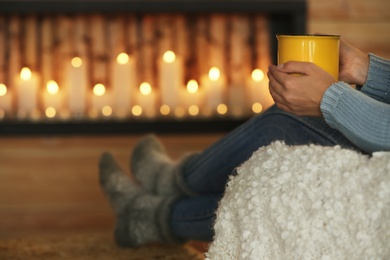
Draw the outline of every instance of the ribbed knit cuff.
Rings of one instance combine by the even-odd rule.
[[[385,102],[390,104],[390,61],[382,58],[371,53],[369,54],[370,60],[369,69],[366,83],[362,86],[361,91],[367,95],[377,100]]]
[[[339,101],[341,97],[344,93],[345,91],[345,87],[351,88],[349,85],[343,82],[337,82],[333,84],[325,91],[321,103],[320,108],[325,119],[328,124],[333,128],[336,124],[334,116],[336,110],[339,103]]]

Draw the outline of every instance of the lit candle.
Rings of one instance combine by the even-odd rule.
[[[150,84],[146,82],[142,82],[140,86],[139,91],[137,94],[138,104],[141,108],[146,117],[154,117],[156,113],[156,94],[154,93]]]
[[[44,106],[46,113],[45,111],[46,116],[51,117],[55,117],[56,113],[57,115],[61,109],[62,105],[62,98],[58,85],[55,81],[51,80],[46,84],[46,89],[44,90],[43,97]],[[46,110],[49,109],[48,111]]]
[[[0,83],[0,119],[4,118],[6,115],[12,113],[12,93],[9,91],[8,90],[5,84]]]
[[[23,117],[26,116],[35,116],[38,112],[38,77],[32,73],[30,69],[26,67],[23,67],[20,73],[20,78],[16,78],[17,92],[17,107],[19,116]]]
[[[110,116],[112,112],[112,109],[110,103],[110,94],[106,89],[104,85],[100,83],[99,83],[94,86],[94,87],[92,91],[91,102],[91,108],[90,115],[91,117],[100,116]]]
[[[75,57],[71,60],[70,64],[69,73],[69,88],[68,99],[69,109],[72,114],[77,117],[80,117],[84,115],[86,109],[87,85],[87,70],[85,62],[79,57]]]
[[[220,70],[216,67],[212,67],[209,71],[208,76],[202,76],[201,81],[202,79],[202,86],[204,86],[206,92],[207,98],[207,108],[213,112],[211,113],[215,113],[217,109],[218,105],[224,103],[224,89],[226,84],[226,80],[224,76],[220,74]]]
[[[260,69],[254,69],[251,74],[251,76],[247,81],[247,85],[249,89],[250,97],[250,102],[252,109],[253,112],[258,113],[259,111],[259,105],[254,105],[257,104],[261,104],[262,108],[260,111],[262,111],[268,108],[274,104],[274,102],[268,88],[268,80],[265,76],[263,71]]]
[[[159,84],[161,91],[162,103],[169,106],[171,108],[177,107],[178,103],[178,98],[180,86],[182,85],[183,73],[183,65],[181,59],[175,55],[175,53],[171,51],[167,51],[159,61]]]
[[[136,76],[135,62],[134,58],[130,57],[125,53],[120,53],[117,57],[116,61],[113,65],[112,77],[113,95],[113,108],[116,115],[121,117],[124,116],[130,112],[131,100],[131,94],[134,93],[134,89],[136,80]]]
[[[200,91],[199,86],[196,80],[192,79],[188,81],[186,88],[181,88],[181,95],[182,105],[190,115],[194,116],[199,114],[200,107],[202,106],[202,101],[203,93],[204,92]]]

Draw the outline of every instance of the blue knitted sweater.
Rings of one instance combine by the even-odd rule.
[[[373,54],[369,55],[370,61],[368,75],[366,83],[362,87],[360,91],[353,88],[348,84],[344,82],[338,82],[331,85],[324,94],[320,107],[326,121],[330,126],[340,131],[352,142],[363,151],[371,153],[377,151],[390,151],[390,61],[379,57]]]

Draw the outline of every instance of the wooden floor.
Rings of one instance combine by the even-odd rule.
[[[112,228],[114,219],[110,208],[100,189],[98,182],[98,160],[103,151],[112,152],[124,170],[129,174],[128,163],[133,146],[141,136],[81,136],[63,137],[59,136],[49,137],[0,137],[0,238],[6,238],[57,232],[62,232],[107,230]],[[207,135],[167,135],[159,136],[166,147],[169,154],[174,158],[178,158],[186,153],[203,149],[222,136],[222,134],[209,134]]]

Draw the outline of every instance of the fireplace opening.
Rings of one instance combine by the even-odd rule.
[[[156,1],[147,6],[135,1],[121,1],[98,6],[61,6],[62,1],[14,1],[7,4],[0,15],[0,42],[3,46],[0,55],[0,121],[2,134],[34,134],[111,133],[149,131],[225,131],[272,106],[273,102],[268,90],[267,67],[276,60],[275,33],[305,33],[305,15],[306,9],[304,1],[299,1],[299,8],[286,8],[286,2],[280,1],[247,1],[233,2],[229,1],[210,1],[216,3],[201,11],[199,6],[208,5],[203,1],[189,11],[183,2],[166,1],[163,9],[155,10],[150,7],[158,5],[165,1]],[[13,2],[25,2],[15,7]],[[122,10],[111,9],[113,5]],[[224,6],[219,3],[230,3]]]

